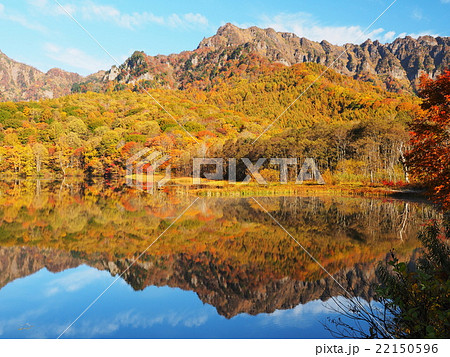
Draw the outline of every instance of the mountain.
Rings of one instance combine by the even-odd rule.
[[[104,82],[113,81],[120,83],[134,83],[141,80],[146,81],[149,87],[159,86],[175,89],[185,89],[193,86],[202,89],[209,89],[215,83],[214,79],[227,79],[222,72],[226,72],[233,77],[255,78],[262,72],[272,71],[282,67],[305,62],[312,62],[331,67],[339,73],[373,83],[391,91],[405,91],[412,92],[417,90],[419,76],[423,73],[427,73],[433,78],[440,74],[442,70],[450,65],[450,37],[442,37],[422,36],[417,39],[411,37],[399,38],[391,43],[385,44],[375,41],[368,40],[360,45],[348,44],[341,46],[333,45],[326,41],[316,42],[288,33],[254,27],[243,29],[228,23],[218,29],[216,35],[202,40],[196,50],[167,56],[149,56],[142,52],[136,52],[119,67],[113,67],[104,77]]]
[[[49,249],[41,249],[34,247],[19,247],[21,246],[6,247],[0,246],[0,289],[12,281],[34,274],[45,267],[49,271],[54,273],[63,271],[67,269],[74,268],[82,264],[80,260],[73,257],[70,253],[62,251],[57,251]]]
[[[434,78],[450,65],[450,37],[442,37],[422,36],[416,39],[411,37],[399,38],[391,43],[383,44],[377,41],[368,40],[360,45],[348,44],[341,46],[333,45],[326,41],[316,42],[289,33],[255,27],[243,29],[229,23],[219,28],[214,36],[203,39],[195,50],[182,52],[178,54],[150,56],[141,51],[137,51],[120,66],[85,77],[58,69],[52,69],[46,73],[24,64],[16,62],[0,52],[0,101],[33,100],[58,97],[74,92],[117,90],[133,87],[140,81],[145,88],[190,89],[210,90],[225,82],[229,84],[238,82],[243,79],[253,81],[261,76],[295,64],[311,62],[329,66],[337,72],[359,80],[367,81],[393,92],[417,92],[419,75],[426,73]]]
[[[316,62],[327,66],[332,65],[333,69],[342,74],[349,75],[357,79],[364,78],[379,81],[385,85],[387,89],[397,89],[391,87],[389,82],[393,81],[402,85],[404,89],[411,87],[416,88],[418,79],[421,73],[425,72],[433,78],[450,65],[450,37],[443,37],[421,36],[416,39],[409,36],[397,39],[391,43],[385,44],[375,41],[368,40],[360,45],[348,44],[341,46],[333,45],[326,41],[316,42],[301,38],[292,33],[278,32],[272,29],[261,29],[257,27],[242,29],[230,24],[226,24],[219,29],[216,35],[202,40],[198,48],[220,49],[243,45],[252,47],[253,51],[257,52],[270,60],[288,65],[305,62]]]
[[[73,84],[103,75],[103,71],[85,78],[76,73],[69,72],[56,68],[50,69],[46,74],[33,67],[13,60],[0,51],[0,101],[22,101],[35,100],[60,97],[71,93],[71,89]]]

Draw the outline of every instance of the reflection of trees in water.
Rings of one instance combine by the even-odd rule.
[[[389,201],[369,198],[341,198],[319,197],[274,197],[272,198],[258,198],[262,205],[284,226],[298,232],[335,237],[344,236],[361,241],[385,238],[385,239],[398,238],[402,240],[406,237],[413,237],[422,223],[430,218],[436,218],[437,214],[433,208],[424,204],[393,200]],[[232,201],[222,200],[219,204],[225,217],[229,218],[234,217],[240,220],[256,222],[265,224],[270,222],[270,217],[264,215],[258,207],[254,207],[247,199],[242,199],[238,204]]]
[[[202,300],[216,306],[222,315],[230,316],[243,311],[252,313],[292,307],[298,304],[339,293],[329,279],[251,199],[221,198],[202,198],[194,208],[180,219],[124,277],[136,290],[151,285],[167,285],[195,291]],[[134,191],[120,185],[90,184],[67,181],[61,182],[14,182],[10,184],[0,183],[0,244],[14,248],[35,246],[50,252],[44,253],[57,257],[66,252],[65,260],[73,266],[74,260],[116,274],[129,264],[131,259],[147,247],[151,238],[158,236],[177,215],[192,201],[192,197],[172,193],[153,195]],[[334,275],[347,286],[352,288],[361,296],[368,297],[372,294],[366,284],[374,280],[373,266],[394,246],[402,249],[405,255],[415,248],[415,231],[423,221],[436,215],[431,206],[418,203],[361,198],[321,197],[271,197],[257,199],[284,226]],[[13,279],[32,273],[24,267],[18,277],[8,274],[8,254],[17,254],[12,252],[3,254],[5,274]],[[48,265],[48,261],[42,259],[30,264],[35,269]],[[21,249],[22,261],[36,260]],[[60,268],[64,269],[65,264],[61,257]]]
[[[167,285],[195,291],[203,301],[214,305],[222,315],[229,317],[241,312],[256,313],[295,306],[300,303],[341,293],[327,276],[274,223],[271,218],[249,199],[209,199],[205,198],[175,225],[123,278],[137,290],[150,285]],[[156,236],[192,201],[192,197],[181,196],[173,193],[154,195],[133,191],[121,186],[98,184],[89,185],[83,182],[41,182],[39,186],[31,181],[10,184],[0,184],[0,244],[11,248],[0,248],[4,254],[0,254],[2,275],[13,279],[30,274],[45,266],[57,265],[60,270],[79,264],[86,264],[116,274],[124,270],[135,255],[147,247],[151,238]],[[372,294],[367,284],[374,281],[374,265],[393,245],[408,254],[417,246],[413,243],[418,224],[436,214],[430,206],[417,203],[358,198],[320,197],[273,197],[258,199],[289,231],[293,233],[338,280],[361,296],[368,298]],[[18,253],[23,264],[19,274],[13,275],[15,257]],[[48,259],[38,257],[45,254]]]
[[[9,238],[13,240],[14,230],[25,239],[61,242],[69,236],[86,244],[88,232],[91,239],[90,245],[95,249],[95,235],[100,237],[99,241],[113,248],[118,237],[129,248],[128,252],[137,251],[142,244],[131,245],[139,239],[145,239],[159,232],[192,201],[192,197],[174,194],[150,195],[128,189],[122,186],[109,186],[105,184],[89,185],[83,182],[23,182],[3,183],[0,189],[4,193],[0,210],[0,229],[9,231]],[[326,242],[351,240],[360,243],[384,240],[407,240],[415,235],[419,225],[436,214],[432,207],[423,204],[375,199],[327,197],[273,197],[258,199],[281,224],[299,237],[309,240],[319,246]],[[274,223],[271,218],[249,199],[223,198],[202,198],[196,208],[197,212],[193,218],[187,215],[181,219],[176,228],[184,237],[210,241],[212,236],[243,237],[244,224],[252,226],[253,235],[284,237],[282,232],[274,231]],[[173,246],[180,246],[181,242],[174,242]],[[77,248],[74,243],[69,249]],[[113,236],[105,240],[104,236]],[[57,246],[64,248],[64,243]]]

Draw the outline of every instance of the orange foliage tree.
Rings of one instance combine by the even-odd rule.
[[[443,204],[444,208],[450,208],[450,70],[446,70],[434,80],[425,75],[421,77],[421,90],[419,94],[423,99],[422,108],[425,114],[417,117],[411,124],[411,140],[412,148],[407,156],[412,175],[418,180],[424,183],[432,190],[433,196],[437,201]]]

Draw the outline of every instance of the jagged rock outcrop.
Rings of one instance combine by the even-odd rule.
[[[421,73],[428,73],[433,79],[450,65],[450,38],[425,36],[415,39],[411,37],[399,38],[392,43],[382,44],[378,41],[367,40],[360,45],[348,44],[341,46],[334,45],[326,41],[317,42],[299,37],[292,33],[278,32],[270,28],[264,29],[253,27],[242,29],[229,23],[219,28],[214,36],[202,40],[196,50],[168,56],[148,56],[141,52],[135,52],[119,69],[115,67],[105,74],[104,81],[112,80],[122,83],[134,83],[140,80],[153,81],[152,85],[175,89],[183,89],[192,85],[202,89],[209,88],[205,83],[223,70],[237,64],[231,61],[239,57],[239,65],[251,56],[250,64],[254,64],[254,68],[266,63],[279,63],[287,66],[307,62],[313,62],[328,66],[340,73],[358,79],[371,82],[391,91],[416,91]]]
[[[231,24],[226,24],[219,29],[216,35],[202,40],[198,48],[218,49],[248,44],[257,52],[271,60],[288,65],[305,62],[314,62],[329,66],[335,61],[332,68],[342,74],[349,75],[355,78],[368,79],[380,83],[388,89],[405,89],[416,88],[420,74],[424,72],[428,74],[433,78],[450,66],[450,37],[442,37],[422,36],[415,39],[408,36],[404,38],[398,38],[391,43],[385,44],[375,41],[368,40],[360,45],[348,44],[341,46],[332,45],[326,41],[316,42],[301,38],[291,33],[276,32],[272,29],[261,29],[257,27],[251,27],[247,29],[241,29]]]
[[[202,257],[190,257],[182,255],[175,257],[166,257],[164,266],[148,262],[136,264],[124,274],[123,278],[136,290],[141,290],[150,285],[175,287],[196,292],[200,300],[215,307],[220,315],[230,318],[241,313],[255,315],[261,313],[270,313],[280,309],[290,309],[300,304],[319,299],[326,301],[332,296],[345,295],[344,291],[337,285],[331,277],[327,276],[317,280],[305,281],[299,281],[289,276],[279,277],[270,272],[257,271],[249,267],[240,268],[235,266],[231,267],[218,266],[211,261],[207,264],[198,262]],[[376,282],[375,264],[358,264],[341,271],[334,276],[348,291],[367,300],[373,296],[372,284]],[[125,261],[103,262],[103,268],[110,271],[112,275],[118,274],[126,268],[130,262]]]

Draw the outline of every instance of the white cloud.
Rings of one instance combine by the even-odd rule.
[[[66,15],[66,11],[72,15],[74,15],[76,11],[76,6],[72,4],[68,4],[62,3],[60,7],[58,4],[53,1],[45,0],[27,0],[28,4],[34,8],[33,11],[38,10],[42,14],[49,16],[53,16]]]
[[[96,21],[109,22],[123,28],[132,29],[149,24],[154,24],[164,26],[182,28],[191,28],[195,26],[208,26],[208,19],[204,16],[198,13],[174,14],[166,17],[162,16],[158,16],[150,12],[142,12],[124,13],[112,5],[105,5],[97,4],[91,1],[86,1],[75,4],[71,3],[62,3],[63,9],[59,6],[47,0],[28,0],[29,4],[45,14],[53,16],[58,15],[66,15],[64,9],[74,16],[79,15],[82,19],[90,21]]]
[[[72,16],[76,13],[77,9],[76,5],[72,4],[66,4],[62,5],[62,7],[58,5],[53,7],[53,15],[62,15],[66,16],[67,14],[68,13],[72,15]]]
[[[87,54],[81,50],[76,48],[63,48],[59,46],[52,43],[46,43],[44,46],[44,51],[47,57],[51,58],[63,64],[76,68],[84,70],[86,73],[90,73],[95,72],[102,68],[109,68],[111,64],[97,59]]]
[[[89,20],[101,20],[107,22],[112,22],[118,26],[131,29],[148,24],[154,24],[172,27],[179,27],[183,28],[195,26],[208,26],[208,21],[206,17],[197,13],[177,14],[173,14],[167,17],[159,16],[149,12],[143,12],[141,13],[135,12],[131,14],[123,13],[115,7],[108,5],[97,5],[91,2],[86,2],[80,9],[81,12],[84,19]]]
[[[41,338],[48,337],[36,328],[32,322],[37,320],[50,312],[44,307],[38,307],[40,308],[32,309],[28,310],[24,309],[19,313],[10,318],[5,318],[3,313],[0,322],[0,336],[4,336],[12,331],[17,331],[21,328],[25,328],[24,332],[26,331],[28,332],[27,337],[31,337],[30,334],[35,338]],[[37,331],[38,335],[35,335]],[[52,334],[55,335],[55,333]]]
[[[169,26],[174,28],[181,27],[189,27],[197,25],[207,26],[208,22],[207,18],[200,14],[197,14],[190,13],[182,15],[174,14],[170,15],[165,21],[164,23]]]
[[[263,325],[272,324],[280,325],[284,327],[288,326],[297,327],[301,326],[304,329],[308,329],[316,321],[323,321],[328,316],[338,316],[338,312],[342,311],[343,307],[347,311],[357,300],[364,306],[368,306],[368,302],[361,298],[354,298],[350,300],[341,296],[337,296],[325,301],[317,300],[313,300],[306,303],[298,305],[292,309],[282,310],[277,310],[270,314],[260,314],[261,322]],[[379,304],[375,302],[371,302],[373,309],[378,308]]]
[[[105,336],[117,331],[122,328],[144,329],[148,329],[157,325],[175,327],[180,326],[189,328],[203,326],[208,320],[208,315],[201,311],[183,311],[177,310],[155,315],[152,313],[149,314],[141,311],[125,311],[103,318],[93,320],[85,319],[79,324],[73,326],[67,333],[68,336],[82,336],[86,338]]]
[[[80,8],[82,15],[85,20],[100,20],[106,22],[111,22],[121,27],[132,29],[139,26],[150,23],[164,25],[165,21],[163,17],[159,17],[147,12],[140,13],[126,14],[121,13],[119,10],[111,6],[97,5],[90,3]]]
[[[423,31],[419,33],[408,33],[404,32],[400,33],[397,37],[399,38],[403,38],[407,36],[414,38],[418,39],[416,38],[423,36],[430,36],[437,37],[441,35],[437,34],[430,30],[426,31]]]
[[[106,22],[110,22],[114,23],[119,26],[131,29],[137,26],[139,26],[145,23],[150,22],[162,24],[165,20],[146,12],[142,13],[122,14],[119,10],[112,6],[106,5],[99,5],[89,2],[80,7],[81,16],[87,20],[100,20]]]
[[[385,33],[383,38],[385,42],[389,42],[393,40],[394,40],[395,36],[395,31],[389,31]]]
[[[27,2],[31,5],[36,6],[34,7],[44,8],[47,4],[47,0],[27,0]]]
[[[305,37],[311,40],[319,42],[325,40],[333,44],[340,45],[347,43],[356,43],[360,44],[369,38],[373,40],[378,40],[382,42],[388,42],[393,40],[395,36],[395,32],[386,30],[380,27],[366,32],[359,25],[343,26],[334,26],[324,25],[309,13],[300,12],[295,14],[281,13],[274,16],[261,16],[261,23],[257,26],[264,27],[271,27],[277,31],[286,32],[292,32],[301,37]],[[413,37],[420,35],[429,34],[433,36],[438,36],[430,31],[426,31],[421,34],[409,34]],[[399,34],[399,38],[406,34]]]
[[[184,15],[183,16],[185,21],[190,24],[197,24],[207,26],[208,24],[208,19],[204,16],[198,13],[194,14],[195,13],[188,13]]]
[[[311,40],[318,41],[326,40],[331,43],[340,45],[347,43],[363,43],[367,38],[378,39],[382,39],[381,35],[385,30],[381,28],[377,28],[366,34],[360,26],[331,26],[323,25],[310,14],[301,12],[292,14],[281,13],[272,17],[264,16],[262,19],[262,26],[273,28],[278,31],[287,32],[292,32],[301,37],[305,37]]]
[[[34,31],[45,32],[47,32],[47,28],[44,26],[38,23],[30,21],[29,19],[24,16],[20,14],[15,14],[10,12],[6,10],[4,5],[0,3],[0,19],[2,20],[11,21],[17,23],[26,28],[30,29]]]

